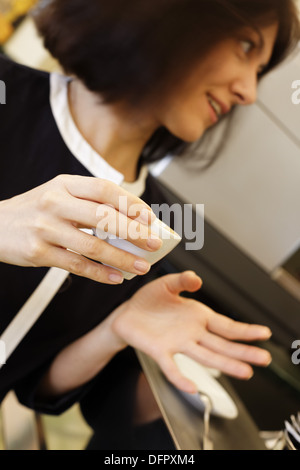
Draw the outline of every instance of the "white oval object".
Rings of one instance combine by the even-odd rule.
[[[213,376],[210,369],[203,366],[186,355],[178,353],[174,355],[174,359],[182,374],[196,385],[200,394],[201,392],[209,397],[212,403],[212,414],[229,419],[235,419],[238,415],[238,410],[233,400],[227,392]],[[199,394],[190,394],[180,391],[181,394],[194,406],[199,410],[203,412],[205,405]]]

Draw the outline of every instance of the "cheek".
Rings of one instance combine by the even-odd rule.
[[[202,81],[202,79],[199,87],[199,77],[197,81],[189,82],[189,87],[181,90],[167,102],[160,115],[161,119],[161,124],[167,128],[173,135],[187,142],[194,142],[200,138],[208,127],[212,125],[206,93],[210,90],[207,80],[205,83],[208,84],[204,88]]]
[[[187,142],[194,142],[200,138],[203,134],[205,130],[209,127],[209,122],[208,115],[204,102],[202,104],[200,100],[195,98],[193,101],[185,102],[183,106],[177,108],[176,112],[173,113],[172,117],[169,121],[167,126],[170,132],[183,140]]]

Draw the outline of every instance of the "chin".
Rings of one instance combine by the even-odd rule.
[[[203,135],[206,129],[202,126],[201,125],[201,129],[197,128],[191,129],[193,128],[187,128],[178,132],[172,134],[187,143],[193,143],[200,139]]]

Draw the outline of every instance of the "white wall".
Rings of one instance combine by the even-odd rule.
[[[271,273],[300,246],[300,106],[292,103],[292,82],[296,79],[300,80],[300,52],[295,59],[286,63],[264,79],[260,88],[258,101],[255,105],[237,110],[232,123],[230,137],[223,147],[217,160],[209,170],[202,171],[200,162],[196,160],[185,162],[183,157],[175,159],[164,169],[159,178],[172,190],[185,201],[197,204],[204,203],[206,219],[266,271]],[[201,144],[198,151],[202,152]]]

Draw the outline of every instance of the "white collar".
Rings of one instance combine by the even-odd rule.
[[[147,166],[142,167],[138,179],[132,183],[128,183],[124,181],[124,176],[118,171],[107,163],[107,161],[99,155],[81,135],[74,122],[69,109],[67,89],[70,78],[57,73],[50,74],[50,103],[53,115],[60,133],[66,145],[74,156],[93,176],[109,180],[123,187],[130,192],[138,196],[142,195],[145,189],[145,184],[148,173]]]

